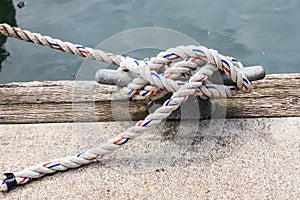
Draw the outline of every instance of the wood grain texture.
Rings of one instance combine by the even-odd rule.
[[[147,114],[147,101],[130,101],[119,94],[116,86],[100,85],[93,81],[44,81],[40,82],[14,83],[0,85],[0,123],[34,123],[57,122],[94,121],[138,120],[144,118]],[[254,88],[254,92],[249,94],[243,93],[239,93],[236,97],[224,100],[215,100],[218,109],[226,109],[226,118],[232,118],[255,117],[285,117],[300,116],[300,74],[278,74],[274,75],[267,75],[265,79],[253,82]]]

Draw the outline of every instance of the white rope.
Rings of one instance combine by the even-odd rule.
[[[144,120],[137,122],[135,126],[129,128],[115,137],[96,147],[80,153],[74,156],[70,156],[53,160],[48,162],[44,162],[34,166],[26,168],[21,171],[5,175],[0,188],[4,192],[16,186],[28,183],[35,178],[39,178],[47,174],[51,174],[60,171],[64,171],[70,168],[75,168],[95,161],[110,153],[129,141],[129,140],[139,136],[145,132],[150,131],[152,127],[158,124],[167,117],[192,95],[197,95],[204,99],[209,98],[220,98],[231,97],[235,95],[238,89],[249,93],[252,89],[251,84],[241,72],[242,64],[233,58],[223,56],[216,51],[202,46],[181,46],[169,49],[160,53],[155,57],[150,59],[140,60],[136,60],[131,58],[104,52],[100,50],[96,50],[80,45],[76,45],[49,37],[16,28],[13,28],[6,24],[0,24],[0,33],[7,36],[31,42],[58,50],[100,61],[120,65],[119,70],[128,70],[134,73],[138,76],[132,82],[122,89],[122,92],[134,98],[148,98],[160,92],[173,92],[171,98],[165,101],[162,106],[153,113],[148,115]],[[209,77],[218,70],[224,71],[236,84],[236,86],[215,85],[209,81]],[[174,61],[179,59],[184,59],[175,63]]]
[[[106,53],[100,50],[97,50],[77,44],[73,44],[69,42],[64,42],[60,40],[51,38],[52,37],[47,36],[43,36],[37,33],[32,33],[26,30],[22,30],[19,28],[9,26],[11,25],[5,24],[0,24],[0,33],[3,35],[21,40],[48,47],[57,50],[83,57],[86,57],[90,59],[105,62],[112,64],[119,65],[123,56],[115,55],[111,53]]]

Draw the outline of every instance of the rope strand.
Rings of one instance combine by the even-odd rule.
[[[17,39],[22,40],[50,48],[60,51],[95,60],[103,62],[106,62],[110,64],[119,65],[123,57],[119,55],[115,55],[111,53],[105,53],[104,51],[98,50],[97,50],[77,44],[73,44],[69,42],[64,42],[60,40],[51,38],[52,37],[46,36],[42,36],[41,34],[37,33],[33,33],[26,30],[23,30],[19,28],[11,27],[10,25],[3,23],[5,24],[0,24],[0,33],[8,37],[12,37]]]

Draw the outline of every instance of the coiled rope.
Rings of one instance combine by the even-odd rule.
[[[221,55],[216,50],[208,49],[202,46],[179,46],[175,48],[171,48],[158,54],[157,56],[150,59],[138,60],[132,58],[105,52],[69,42],[63,42],[60,40],[16,28],[11,27],[6,24],[0,24],[0,33],[6,36],[48,47],[53,49],[96,60],[112,64],[119,65],[119,70],[128,70],[136,74],[138,78],[132,79],[134,80],[122,89],[122,93],[133,98],[148,98],[158,93],[167,91],[173,93],[171,97],[162,104],[154,113],[150,114],[143,120],[138,121],[134,126],[129,128],[115,137],[96,147],[80,153],[74,156],[69,156],[41,163],[18,172],[5,174],[0,187],[1,191],[7,191],[17,186],[27,184],[33,179],[39,178],[47,174],[51,174],[60,171],[64,171],[71,168],[76,168],[94,162],[125,144],[130,140],[141,135],[152,128],[166,118],[184,102],[185,102],[190,95],[197,95],[204,99],[211,98],[222,98],[234,96],[238,89],[248,93],[252,90],[252,86],[250,82],[243,74],[240,69],[244,66],[234,58]],[[232,79],[236,86],[217,85],[210,82],[209,77],[218,70],[223,71]]]

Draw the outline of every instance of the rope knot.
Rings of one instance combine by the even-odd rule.
[[[127,56],[128,57],[123,58],[119,65],[121,70],[128,71],[128,70],[134,72],[136,71],[140,64],[140,61],[137,60]]]
[[[159,53],[157,56],[150,59],[138,60],[132,58],[105,52],[80,45],[73,44],[49,37],[16,28],[13,28],[6,24],[0,24],[0,34],[12,37],[48,47],[57,50],[66,52],[91,59],[119,65],[119,70],[130,71],[137,76],[127,86],[122,89],[128,96],[142,99],[150,97],[157,93],[172,92],[172,96],[162,104],[162,106],[132,127],[121,133],[117,136],[92,149],[80,153],[75,156],[69,156],[27,168],[14,174],[10,173],[4,177],[0,186],[0,190],[6,191],[16,186],[26,184],[30,182],[32,178],[37,178],[59,171],[64,171],[70,168],[76,168],[82,165],[88,164],[113,151],[152,127],[158,124],[167,117],[192,95],[197,95],[204,99],[211,98],[221,98],[234,96],[239,88],[246,92],[250,92],[252,88],[250,81],[244,75],[240,70],[243,66],[240,62],[233,58],[219,54],[218,51],[201,46],[178,46]],[[224,72],[235,84],[232,86],[218,85],[213,83],[208,79],[217,71]]]

